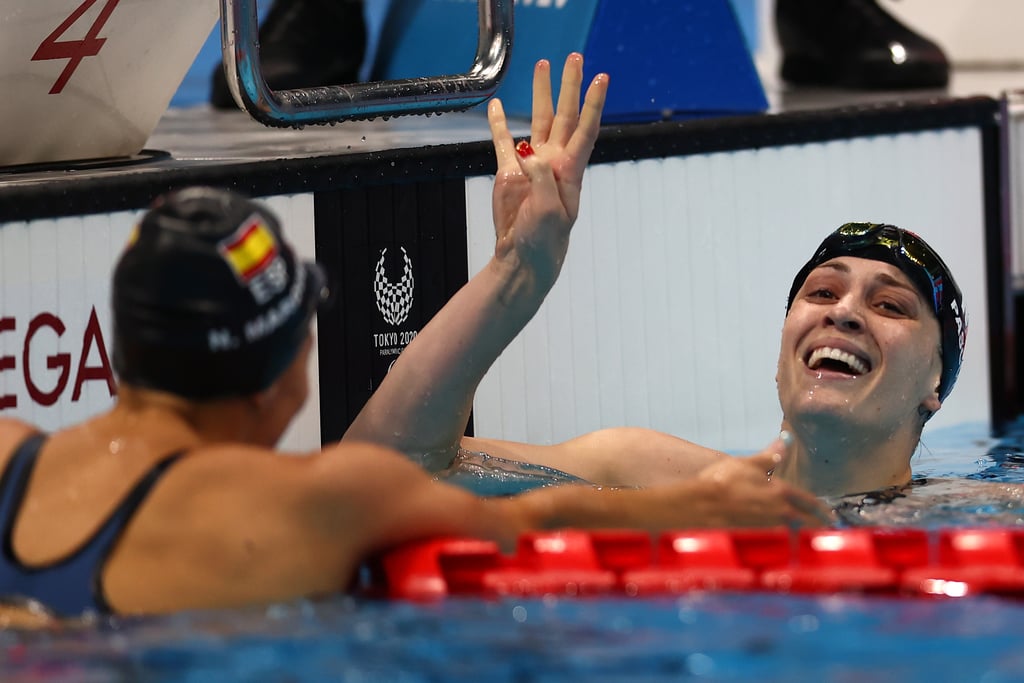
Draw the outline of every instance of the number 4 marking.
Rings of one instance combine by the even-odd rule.
[[[57,94],[61,92],[84,57],[97,56],[106,39],[97,37],[120,0],[107,0],[100,13],[82,40],[57,40],[97,2],[96,0],[85,0],[65,21],[43,40],[30,61],[61,59],[70,60],[48,93]]]

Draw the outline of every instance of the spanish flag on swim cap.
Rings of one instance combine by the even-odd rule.
[[[239,226],[237,230],[217,245],[219,251],[234,271],[240,282],[246,283],[263,271],[278,255],[277,240],[262,214],[257,212]]]

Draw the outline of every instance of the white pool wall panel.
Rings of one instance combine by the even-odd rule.
[[[0,358],[13,358],[14,367],[0,371],[0,396],[15,397],[17,406],[3,414],[32,422],[48,432],[88,418],[113,406],[114,398],[105,381],[96,378],[81,382],[78,397],[74,393],[79,367],[102,368],[99,344],[103,344],[110,367],[113,340],[110,307],[110,280],[117,260],[141,211],[128,211],[84,216],[0,223],[0,319],[13,319],[14,329],[0,329]],[[264,200],[278,216],[298,254],[308,259],[315,258],[315,249],[312,194],[274,196]],[[282,439],[282,449],[305,451],[320,447],[320,419],[317,353],[314,347],[308,374],[311,389],[309,399]],[[60,353],[69,355],[70,370],[64,388],[58,392],[61,371],[47,364]],[[29,394],[29,381],[45,394],[56,394],[51,405],[43,405]],[[30,338],[29,327],[33,319],[44,314],[53,315],[57,322],[40,326]],[[100,335],[84,340],[93,307],[101,329]],[[58,335],[57,326],[65,330]]]
[[[552,444],[598,428],[623,425],[651,427],[735,453],[761,448],[775,437],[781,420],[774,380],[785,303],[792,277],[827,233],[846,221],[890,222],[920,233],[945,257],[963,290],[971,328],[964,365],[957,387],[927,429],[990,423],[981,141],[978,129],[964,128],[598,165],[587,170],[579,216],[561,278],[536,317],[484,378],[473,408],[477,435]],[[492,177],[467,179],[469,270],[476,273],[494,252],[490,203]]]

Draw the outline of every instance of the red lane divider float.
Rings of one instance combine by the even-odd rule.
[[[486,596],[593,595],[647,596],[721,590],[821,593],[853,592],[956,597],[982,593],[1024,596],[1024,530],[1002,528],[929,530],[908,528],[813,529],[792,532],[784,528],[725,530],[687,530],[664,533],[654,538],[643,532],[618,530],[590,531],[569,530],[523,534],[514,554],[503,554],[494,542],[471,539],[438,539],[408,544],[381,555],[369,586],[370,593],[392,598],[420,600],[456,595]]]

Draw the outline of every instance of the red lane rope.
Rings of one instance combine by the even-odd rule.
[[[457,595],[479,596],[598,595],[650,596],[700,591],[731,590],[801,593],[829,593],[846,592],[955,597],[977,594],[1024,595],[1024,530],[1006,528],[958,529],[878,528],[789,530],[784,528],[723,530],[680,530],[653,537],[643,532],[622,530],[534,532],[520,536],[515,553],[503,554],[495,543],[467,538],[444,538],[411,543],[379,556],[369,589],[372,594],[399,599],[422,600]]]

